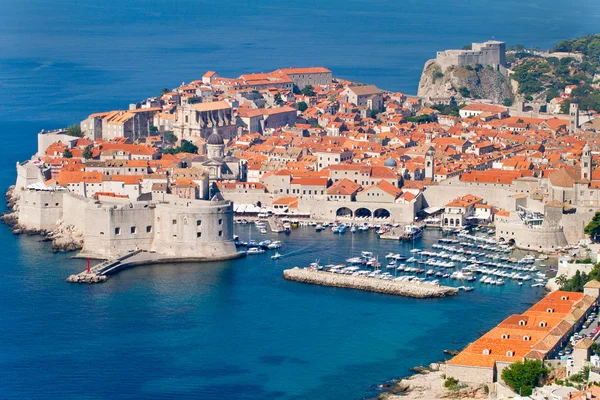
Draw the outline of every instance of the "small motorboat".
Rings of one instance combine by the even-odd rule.
[[[278,252],[276,252],[272,257],[271,255],[271,259],[276,260],[282,257],[280,253]]]
[[[249,255],[253,255],[262,254],[266,251],[258,247],[253,247],[248,250],[247,250],[246,254]]]

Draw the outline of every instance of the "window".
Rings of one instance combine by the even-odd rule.
[[[200,226],[202,221],[201,220],[197,220],[196,222],[197,226]]]
[[[562,295],[561,300],[568,300],[568,297],[567,296],[563,296]]]
[[[136,234],[137,232],[137,228],[134,226],[133,225],[130,229],[131,234]]]
[[[219,231],[218,234],[219,237],[223,236],[222,235],[222,231]]]
[[[483,349],[482,354],[484,355],[488,355],[492,352],[488,349]]]
[[[548,324],[544,321],[541,321],[540,323],[540,327],[546,327],[547,325]]]
[[[526,321],[524,320],[520,320],[519,323],[520,326],[524,326],[526,325]]]
[[[548,308],[547,311],[549,313],[553,313],[554,311],[554,309],[550,308]]]
[[[219,219],[219,225],[222,225],[223,221],[222,219]]]
[[[149,233],[153,232],[152,231],[152,226],[147,226],[146,228],[146,232]]]
[[[176,225],[177,224],[177,220],[175,219],[172,220],[172,225]]]
[[[196,234],[197,238],[200,238],[202,234],[201,232],[197,232]]]
[[[115,230],[115,235],[120,235],[121,232],[120,227],[116,227]]]
[[[503,334],[502,337],[502,339],[508,339],[509,337],[509,335],[507,334]]]
[[[507,357],[512,357],[514,356],[514,352],[512,351],[507,351],[506,354]]]
[[[525,341],[529,341],[532,339],[528,336],[524,336],[523,339]]]

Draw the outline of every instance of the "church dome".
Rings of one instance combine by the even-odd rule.
[[[224,145],[224,142],[222,138],[218,133],[214,132],[208,137],[207,142],[207,144],[210,145]]]
[[[384,161],[384,166],[388,167],[392,167],[392,168],[397,166],[396,160],[390,157]]]

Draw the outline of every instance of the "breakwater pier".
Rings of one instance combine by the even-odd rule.
[[[107,281],[110,276],[115,274],[120,271],[131,267],[144,265],[157,264],[192,263],[201,263],[215,261],[225,261],[245,257],[246,252],[238,252],[220,257],[176,257],[158,254],[141,250],[137,250],[129,253],[118,258],[106,260],[80,273],[69,276],[66,280],[72,283],[101,283]],[[80,258],[85,258],[81,255]]]
[[[325,286],[347,288],[401,296],[417,298],[433,298],[451,296],[457,295],[459,290],[453,287],[429,285],[400,281],[374,279],[366,277],[352,276],[314,270],[295,268],[284,270],[283,275],[285,279],[297,282],[315,284]]]

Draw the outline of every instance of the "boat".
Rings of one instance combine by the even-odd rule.
[[[253,255],[262,254],[266,251],[258,247],[253,247],[249,249],[248,249],[246,253],[248,255]]]
[[[316,224],[315,230],[316,232],[320,232],[324,229],[323,225],[319,224],[317,226]]]
[[[352,225],[351,230],[350,228],[351,233],[356,233],[357,231],[357,230],[356,226]]]
[[[267,234],[267,229],[264,227],[263,226],[260,230],[260,233],[263,234]]]
[[[422,230],[419,226],[412,224],[410,224],[405,226],[403,236],[402,234],[402,239],[407,240],[412,240],[421,236],[422,234]]]
[[[346,258],[346,262],[350,264],[361,264],[363,260],[359,257],[352,257],[347,259]]]
[[[280,253],[276,252],[272,257],[271,255],[271,259],[276,260],[282,257]]]

